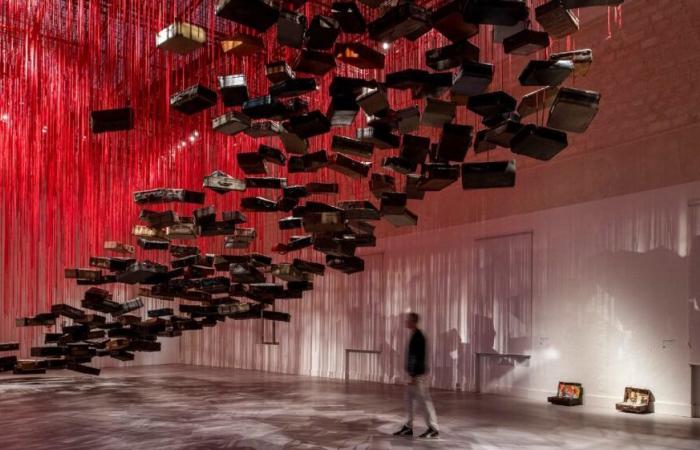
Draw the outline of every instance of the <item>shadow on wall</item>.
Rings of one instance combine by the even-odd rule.
[[[627,251],[606,252],[592,256],[586,262],[588,276],[603,291],[602,295],[593,294],[593,310],[584,313],[598,316],[597,328],[590,329],[579,320],[578,326],[582,336],[589,336],[601,345],[586,345],[585,354],[576,356],[587,358],[591,363],[609,367],[618,376],[617,380],[611,380],[596,387],[598,392],[614,395],[627,384],[636,384],[655,390],[660,398],[667,397],[665,391],[671,387],[658,382],[662,379],[677,380],[681,385],[687,368],[674,363],[687,357],[686,330],[678,328],[687,326],[687,306],[689,291],[689,262],[698,258],[695,254],[685,258],[666,248],[657,248],[644,253]],[[614,392],[600,392],[606,387]]]

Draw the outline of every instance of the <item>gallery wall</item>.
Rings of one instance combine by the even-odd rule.
[[[352,278],[330,273],[316,281],[316,291],[302,300],[279,302],[277,308],[292,313],[292,323],[276,325],[276,346],[261,343],[272,339],[272,329],[262,330],[260,322],[229,322],[217,328],[183,336],[180,355],[182,363],[251,369],[336,378],[345,378],[347,349],[376,351],[380,354],[350,354],[349,378],[397,384],[403,380],[403,358],[408,332],[402,328],[402,313],[411,310],[422,315],[422,325],[429,339],[431,378],[434,388],[476,391],[476,352],[518,353],[532,356],[529,362],[518,364],[506,358],[491,358],[483,363],[480,389],[544,400],[559,380],[583,382],[588,404],[611,408],[627,386],[649,387],[655,395],[657,412],[690,415],[689,317],[700,317],[700,311],[689,298],[689,286],[700,278],[700,265],[690,252],[691,233],[688,203],[700,197],[700,182],[668,188],[440,230],[386,239],[376,253],[367,256],[367,272]]]

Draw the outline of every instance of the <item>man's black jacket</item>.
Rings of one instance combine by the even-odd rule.
[[[406,370],[411,377],[415,377],[426,373],[426,344],[424,335],[420,330],[416,329],[413,333],[409,343],[406,364]]]

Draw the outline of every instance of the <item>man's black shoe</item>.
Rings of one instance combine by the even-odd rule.
[[[392,434],[395,436],[410,437],[414,436],[413,435],[413,430],[410,426],[404,425],[401,430],[398,431]]]
[[[432,428],[428,428],[428,430],[419,436],[419,438],[428,439],[437,439],[439,436],[439,432],[436,430]]]

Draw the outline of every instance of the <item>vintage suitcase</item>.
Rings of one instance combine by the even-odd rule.
[[[421,175],[415,174],[408,174],[406,177],[404,192],[407,196],[408,199],[423,200],[425,196],[425,191],[419,190],[419,183],[421,179]]]
[[[384,84],[386,88],[401,90],[416,89],[421,87],[426,84],[429,74],[427,71],[419,69],[406,69],[397,71],[386,74]]]
[[[238,165],[244,173],[250,175],[263,174],[267,174],[267,169],[264,157],[257,152],[246,152],[236,154]]]
[[[417,106],[411,106],[397,111],[394,116],[397,122],[398,130],[402,134],[406,133],[410,133],[418,129],[420,122],[420,112]]]
[[[342,31],[349,34],[363,34],[366,30],[366,22],[360,10],[354,1],[341,1],[339,2],[333,2],[331,6],[331,14],[333,18],[337,20]]]
[[[46,365],[45,361],[41,360],[19,360],[15,358],[16,362],[14,367],[12,368],[13,374],[18,375],[23,375],[46,374]]]
[[[135,253],[135,248],[131,245],[122,243],[115,241],[105,241],[103,247],[106,250],[111,251],[115,253],[121,254],[132,255]]]
[[[514,111],[517,102],[513,97],[502,91],[496,91],[470,97],[467,105],[467,109],[483,117],[493,116]]]
[[[462,64],[459,72],[455,74],[454,82],[450,90],[453,95],[470,97],[484,93],[493,80],[494,72],[494,67],[492,64],[482,63],[475,61],[467,61]]]
[[[322,76],[336,68],[336,62],[333,54],[322,51],[308,49],[304,49],[299,54],[294,64],[294,70],[299,72]]]
[[[654,396],[650,390],[631,387],[626,387],[623,402],[616,404],[616,409],[623,412],[626,412],[642,414],[650,413],[654,412]]]
[[[426,24],[430,24],[427,10],[412,3],[412,2],[402,2],[390,8],[380,17],[368,24],[369,38],[379,42],[391,43],[403,37],[407,37],[425,28]]]
[[[265,49],[265,45],[261,37],[245,33],[238,32],[229,38],[222,40],[221,43],[222,49],[224,53],[230,53],[236,56],[242,57],[249,56],[262,52]]]
[[[330,268],[348,274],[352,274],[364,271],[364,262],[361,258],[353,256],[344,256],[326,255],[326,265]]]
[[[195,85],[174,94],[170,98],[170,103],[171,107],[180,112],[187,115],[192,115],[203,111],[215,105],[217,101],[217,93],[201,85]]]
[[[241,206],[244,211],[251,212],[273,212],[277,211],[276,202],[262,197],[247,197],[242,199],[241,200]]]
[[[196,239],[199,235],[201,231],[199,226],[194,224],[186,223],[180,223],[167,227],[166,232],[166,238],[170,240],[183,240]],[[167,250],[168,246],[161,246],[157,249]],[[143,237],[139,242],[144,239]]]
[[[216,16],[253,28],[259,32],[263,32],[267,30],[275,24],[279,17],[279,2],[275,0],[219,0],[216,7]]]
[[[317,275],[323,276],[325,273],[325,266],[322,264],[295,258],[292,263],[293,267],[302,272]]]
[[[221,76],[218,77],[218,83],[223,103],[226,107],[242,106],[249,98],[246,79],[244,74],[233,74],[235,75]]]
[[[309,194],[338,194],[339,187],[337,183],[312,182],[305,185],[306,189]]]
[[[479,25],[475,23],[469,23],[464,20],[463,9],[463,0],[453,0],[447,2],[435,10],[430,17],[434,28],[446,37],[451,41],[456,43],[470,38],[479,33]]]
[[[280,13],[277,23],[277,41],[279,44],[293,48],[299,49],[303,46],[307,25],[307,20],[305,15],[293,11],[283,10]]]
[[[6,343],[0,343],[0,352],[17,351],[20,349],[19,343],[17,342],[8,342]],[[54,307],[52,307],[52,313],[57,314],[59,313],[55,312],[54,311]],[[82,312],[83,311],[75,309],[78,311]],[[53,305],[56,306],[60,306],[58,305]],[[66,305],[61,305],[64,306],[68,306]]]
[[[270,137],[278,135],[281,133],[281,126],[276,122],[268,120],[257,120],[251,124],[251,126],[243,131],[246,135],[254,139],[266,137]]]
[[[297,207],[299,203],[299,198],[283,197],[277,199],[277,211],[288,212],[293,211]]]
[[[338,135],[334,135],[332,139],[332,150],[338,153],[354,156],[366,159],[372,159],[373,153],[373,145],[369,142],[362,141]]]
[[[394,214],[395,215],[403,213],[406,209],[408,196],[404,193],[390,192],[386,192],[381,195],[380,204],[380,212],[381,216],[390,215]]]
[[[497,43],[502,44],[505,39],[522,31],[529,27],[530,23],[529,19],[520,21],[515,24],[510,26],[504,25],[494,25],[492,31],[492,39],[493,43]]]
[[[281,166],[284,166],[286,163],[286,157],[282,151],[276,148],[262,144],[258,147],[258,154],[267,162]]]
[[[420,87],[411,90],[413,99],[421,99],[427,97],[439,98],[451,88],[453,84],[453,73],[448,71],[449,72],[441,72],[431,73],[427,75],[425,83]]]
[[[284,123],[284,128],[300,137],[300,138],[305,139],[329,132],[331,127],[330,121],[320,111],[316,110],[299,116],[293,117]]]
[[[205,225],[210,224],[216,221],[216,210],[213,205],[209,205],[204,207],[193,210],[193,216],[194,224],[199,225]]]
[[[236,228],[233,234],[225,237],[224,243],[224,247],[228,249],[241,249],[249,247],[255,239],[257,235],[255,228]]]
[[[293,198],[298,199],[307,197],[310,195],[305,185],[292,185],[284,188],[283,191],[283,197],[289,198]]]
[[[143,261],[132,264],[125,272],[116,275],[119,282],[130,284],[143,283],[148,282],[154,278],[159,278],[167,273],[167,267],[150,261]]]
[[[519,22],[527,19],[529,15],[529,9],[524,0],[465,0],[464,15],[465,20],[471,23],[480,24],[502,25],[511,26]]]
[[[288,158],[287,168],[288,174],[297,173],[301,173],[308,172],[304,164],[304,160],[302,156],[297,156],[293,155]]]
[[[478,61],[480,52],[478,47],[467,40],[463,41],[427,51],[425,53],[425,64],[429,67],[437,71],[448,70],[459,66],[466,61]]]
[[[478,163],[466,163],[462,164],[462,187],[466,190],[513,187],[515,186],[516,172],[516,164],[514,159],[509,161],[482,162]]]
[[[552,0],[535,8],[535,18],[545,32],[555,39],[560,39],[575,33],[579,30],[579,20],[572,11],[565,8],[563,0]]]
[[[354,256],[357,247],[354,239],[350,238],[345,239],[345,235],[333,233],[318,233],[314,235],[313,242],[313,249],[326,255],[345,256]]]
[[[546,161],[551,159],[567,147],[568,142],[566,133],[550,128],[531,125],[527,125],[512,139],[511,146],[513,153],[519,154]]]
[[[204,178],[203,187],[211,190],[220,194],[224,194],[229,192],[236,191],[242,192],[246,189],[245,182],[241,180],[232,177],[224,172],[216,170]]]
[[[234,264],[236,263],[230,265],[229,273],[232,282],[249,284],[250,283],[265,283],[265,275],[252,265],[246,264]]]
[[[294,97],[313,92],[317,90],[316,80],[313,78],[291,78],[269,86],[269,93],[272,97],[279,98],[283,98]]]
[[[184,257],[192,255],[199,255],[200,251],[198,247],[193,246],[179,245],[173,244],[170,248],[170,252],[173,256],[178,257]]]
[[[281,263],[279,264],[273,264],[271,271],[272,276],[288,282],[301,281],[305,281],[307,276],[290,263]]]
[[[17,365],[17,361],[18,361],[16,356],[3,356],[5,357],[0,357],[0,372],[7,371],[12,371],[15,367]]]
[[[548,47],[550,43],[549,35],[545,32],[541,32],[529,29],[526,29],[511,36],[503,40],[504,53],[526,56]]]
[[[201,204],[204,202],[204,193],[200,192],[182,189],[175,189],[159,188],[161,189],[156,189],[134,192],[133,196],[135,203],[140,204],[177,202]]]
[[[81,319],[85,316],[85,312],[80,309],[71,306],[66,304],[57,304],[51,306],[51,313],[59,316],[63,316],[72,319],[76,320]],[[0,347],[0,351],[3,351],[1,345]]]
[[[332,17],[321,15],[315,15],[310,22],[305,38],[306,48],[314,50],[327,50],[332,48],[340,33],[340,23]]]
[[[357,97],[356,101],[366,114],[371,115],[380,115],[386,112],[390,109],[388,98],[385,91],[381,88],[363,88],[362,93]]]
[[[451,161],[458,162],[463,162],[468,150],[472,140],[472,134],[473,128],[467,125],[449,124],[443,125],[443,130],[436,151],[436,160],[443,162]],[[427,156],[427,148],[426,153]]]
[[[439,191],[444,189],[458,180],[460,175],[460,168],[458,165],[454,165],[447,163],[427,163],[422,165],[422,175],[418,185],[419,190],[424,191]]]
[[[284,188],[287,186],[287,182],[286,178],[270,177],[246,177],[245,179],[247,187],[251,189],[272,189],[279,190]]]
[[[280,230],[288,230],[299,229],[303,227],[303,223],[302,218],[298,217],[291,216],[281,219],[279,219],[278,224]]]
[[[351,95],[355,97],[362,93],[363,88],[375,88],[379,85],[376,80],[370,79],[347,77],[334,75],[331,83],[329,87],[329,94],[332,96],[344,96]]]
[[[75,279],[92,280],[94,281],[102,279],[102,271],[97,269],[85,268],[65,268],[64,271],[64,277],[67,279]]]
[[[430,138],[408,134],[404,134],[402,138],[402,143],[399,155],[402,158],[416,165],[424,163],[428,154],[430,147]]]
[[[386,174],[373,173],[371,176],[369,186],[372,193],[377,199],[381,199],[382,195],[387,192],[389,193],[396,192],[395,183],[395,179],[393,176]]]
[[[549,110],[555,99],[558,93],[559,89],[558,87],[545,87],[524,95],[517,108],[517,112],[523,119],[544,110]]]
[[[601,97],[599,93],[592,91],[581,90],[569,88],[561,88],[551,107],[547,125],[548,127],[570,132],[581,133],[586,131],[597,114]]]
[[[119,312],[111,314],[114,316],[121,316],[137,310],[144,306],[143,300],[139,296],[132,299],[122,304],[121,303],[121,308]]]
[[[335,58],[344,63],[362,69],[384,69],[385,63],[385,56],[384,54],[365,45],[359,42],[351,42],[347,43],[336,43],[334,50]]]
[[[359,106],[356,100],[355,96],[345,95],[336,95],[331,97],[331,100],[326,115],[330,121],[332,127],[343,127],[352,125],[359,111]]]
[[[422,117],[422,125],[431,127],[440,128],[453,121],[456,113],[456,105],[454,102],[441,100],[430,97],[426,99],[426,105]]]
[[[574,63],[571,61],[531,60],[524,68],[519,77],[519,81],[522,86],[557,86],[563,83],[574,71]]]
[[[159,238],[139,237],[137,241],[137,245],[141,248],[145,250],[168,250],[169,246],[169,241]],[[164,234],[165,237],[165,231]]]
[[[548,402],[553,404],[567,406],[577,406],[583,404],[583,389],[581,383],[559,382],[556,395],[547,398]]]
[[[370,201],[364,200],[353,200],[351,201],[343,201],[338,203],[338,207],[343,209],[345,213],[344,215],[347,220],[359,221],[372,220],[380,220],[381,216],[379,211]]]
[[[552,61],[572,61],[574,65],[574,76],[586,76],[593,61],[593,54],[591,49],[579,49],[581,50],[568,51],[566,52],[552,53],[549,58]]]
[[[139,219],[149,227],[158,229],[166,227],[179,222],[179,218],[176,212],[171,210],[159,212],[143,209],[139,215]],[[96,260],[95,263],[96,263],[95,267],[110,268],[109,260],[105,261],[100,261]]]
[[[302,155],[308,152],[309,143],[307,139],[302,139],[297,135],[293,133],[288,132],[284,127],[281,127],[281,131],[278,136],[284,148],[287,153],[292,154]]]
[[[250,128],[251,122],[251,118],[242,113],[236,111],[232,111],[217,117],[212,120],[212,129],[215,131],[232,136],[234,136]]]
[[[90,127],[92,132],[96,134],[100,133],[118,131],[124,131],[134,129],[134,114],[132,109],[128,107],[124,108],[93,111],[90,114]]]
[[[273,61],[273,62],[266,64],[265,70],[266,76],[270,83],[276,84],[291,79],[295,78],[295,74],[292,70],[290,66],[284,61]]]
[[[287,109],[284,104],[273,97],[269,95],[257,97],[244,102],[242,109],[243,114],[253,119],[279,119],[285,116]]]
[[[174,312],[172,308],[163,308],[159,309],[151,310],[147,311],[147,316],[152,318],[157,317],[163,317],[170,316],[174,315]]]
[[[363,162],[355,160],[342,154],[335,154],[330,156],[329,160],[328,169],[332,170],[355,179],[367,177],[372,166],[372,162]]]
[[[156,47],[182,55],[190,53],[204,46],[206,41],[206,33],[203,28],[184,22],[175,22],[162,30],[156,34]]]
[[[485,139],[492,144],[505,148],[512,148],[514,138],[525,128],[525,125],[514,119],[507,119],[507,120],[497,125],[493,128],[488,130],[485,136]]]
[[[417,164],[410,161],[404,158],[400,157],[384,157],[382,161],[382,167],[396,172],[405,175],[417,171]]]

